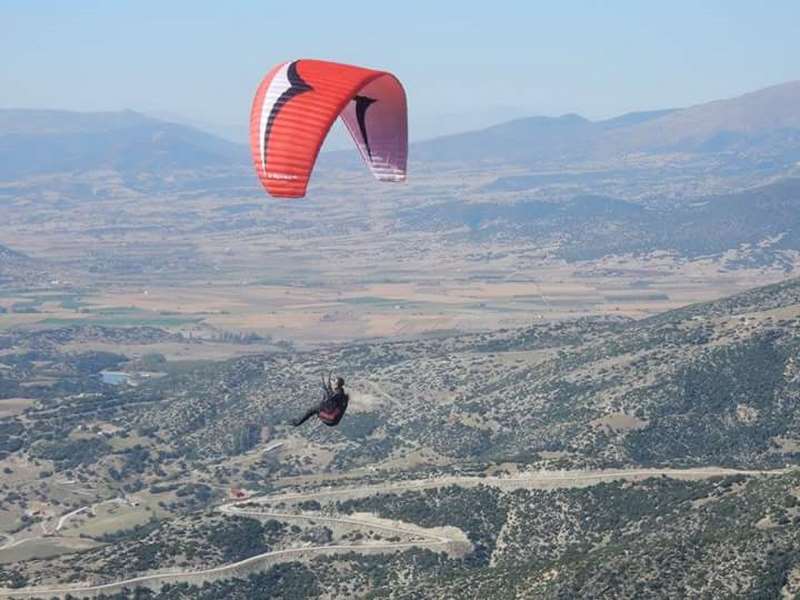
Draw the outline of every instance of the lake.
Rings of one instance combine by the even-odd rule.
[[[131,381],[131,376],[125,372],[104,370],[99,372],[103,383],[114,385],[129,384]]]

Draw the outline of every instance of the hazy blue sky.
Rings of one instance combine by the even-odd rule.
[[[324,58],[393,70],[405,84],[410,100],[412,137],[501,119],[503,115],[580,113],[591,118],[611,116],[628,111],[687,105],[733,95],[800,77],[800,1],[583,1],[513,2],[507,1],[305,2],[108,1],[0,1],[0,106],[100,110],[127,108],[177,114],[202,122],[237,125],[246,122],[251,96],[264,73],[277,61],[303,57]]]

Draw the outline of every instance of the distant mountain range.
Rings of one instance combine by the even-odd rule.
[[[800,162],[800,80],[767,88],[732,99],[711,102],[687,108],[631,113],[608,120],[592,121],[573,114],[556,117],[535,117],[518,119],[476,131],[445,136],[413,144],[410,155],[413,162],[520,165],[560,165],[613,160],[627,157],[680,153],[707,155],[722,154],[738,160],[786,166]],[[36,174],[111,169],[125,173],[154,172],[211,167],[247,167],[248,148],[186,125],[167,122],[130,111],[111,113],[79,113],[63,111],[0,110],[0,179],[8,180]],[[327,153],[321,164],[344,167],[358,164],[357,152],[347,150]]]
[[[247,157],[246,148],[194,128],[158,120],[130,111],[107,113],[79,113],[64,111],[18,110],[0,110],[0,179],[11,180],[22,177],[49,173],[112,170],[123,173],[160,172],[178,169],[236,166],[245,164]]]
[[[613,158],[633,154],[745,152],[765,159],[783,155],[788,160],[800,160],[800,80],[767,88],[735,98],[711,102],[687,108],[633,113],[602,121],[590,121],[577,115],[566,115],[557,118],[541,117],[519,119],[477,131],[442,137],[415,144],[411,155],[417,161],[470,161],[523,164],[528,166],[538,162],[570,162]]]

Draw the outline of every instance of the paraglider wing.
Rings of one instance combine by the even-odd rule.
[[[279,64],[269,72],[258,88],[251,112],[250,139],[254,165],[258,176],[267,192],[274,197],[293,198],[304,196],[313,167],[322,144],[336,118],[341,116],[367,165],[379,181],[404,181],[406,172],[407,152],[407,113],[405,93],[399,81],[391,73],[330,62],[305,59]]]

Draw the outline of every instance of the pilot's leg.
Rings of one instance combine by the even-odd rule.
[[[292,425],[296,427],[301,425],[313,416],[318,414],[319,410],[319,405],[310,409],[301,417],[292,421]]]

